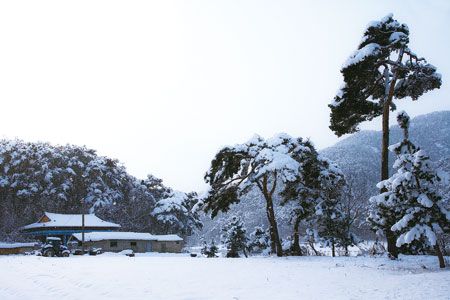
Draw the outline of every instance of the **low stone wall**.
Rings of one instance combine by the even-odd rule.
[[[34,244],[12,244],[0,243],[0,255],[22,254],[33,251],[35,248]]]

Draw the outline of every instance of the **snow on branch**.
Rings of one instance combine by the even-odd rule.
[[[343,69],[347,68],[352,65],[359,63],[365,59],[369,56],[376,56],[380,53],[382,48],[379,44],[375,43],[371,43],[358,50],[354,51],[354,53],[345,61],[341,67],[341,69]]]

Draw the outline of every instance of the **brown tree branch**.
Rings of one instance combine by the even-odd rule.
[[[277,183],[277,172],[275,169],[274,174],[274,180],[272,188],[269,194],[269,196],[271,199],[275,191]]]

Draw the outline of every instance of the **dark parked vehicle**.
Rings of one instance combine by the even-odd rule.
[[[103,249],[101,248],[89,248],[84,250],[84,254],[85,254],[94,255],[92,256],[98,255],[104,253]],[[83,250],[81,249],[72,249],[72,254],[75,255],[83,255]]]
[[[41,250],[42,255],[48,257],[52,257],[56,256],[61,257],[68,257],[70,253],[69,249],[66,246],[62,245],[61,240],[60,238],[52,237],[48,237],[45,244],[43,246]]]
[[[93,256],[98,255],[103,253],[103,252],[102,248],[92,248],[90,249],[89,250],[89,255],[95,255]]]

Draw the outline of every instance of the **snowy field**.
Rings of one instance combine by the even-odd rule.
[[[286,258],[266,257],[258,257],[233,259],[219,258],[214,259],[200,258],[192,258],[186,255],[137,254],[134,258],[116,254],[105,254],[98,256],[72,256],[68,258],[52,258],[14,255],[8,256],[0,256],[0,300],[67,299],[214,299],[277,299],[417,299],[450,299],[450,269],[439,270],[436,257],[426,257],[401,256],[400,261],[391,261],[386,258],[358,257],[290,257]]]

